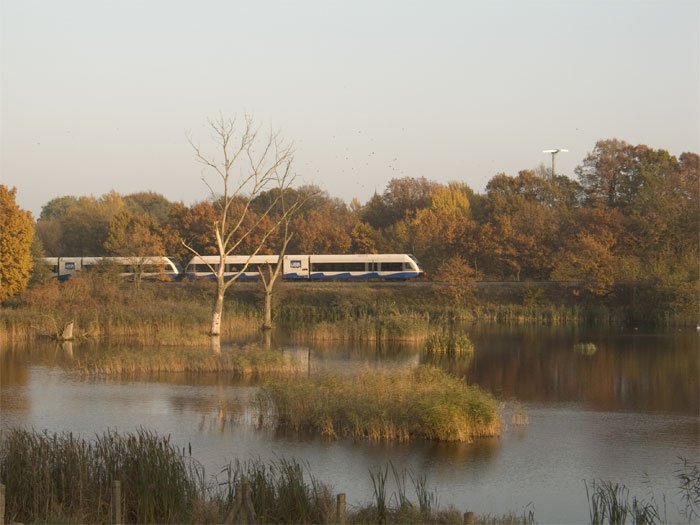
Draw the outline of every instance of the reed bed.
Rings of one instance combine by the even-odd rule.
[[[111,484],[115,479],[122,482],[124,497],[123,515],[127,523],[172,523],[187,520],[190,516],[190,509],[198,496],[196,465],[173,446],[167,437],[161,437],[152,432],[141,430],[134,434],[121,434],[109,431],[90,442],[75,436],[71,433],[53,434],[16,429],[3,433],[0,445],[0,475],[6,487],[6,517],[9,522],[96,522],[109,523]]]
[[[257,459],[231,462],[210,479],[189,451],[175,446],[170,439],[142,429],[132,433],[107,431],[88,440],[70,433],[49,433],[13,428],[0,433],[0,476],[5,486],[5,517],[8,523],[110,523],[111,482],[119,480],[122,487],[122,514],[124,523],[237,523],[236,506],[245,483],[250,489],[250,502],[258,523],[339,523],[334,494],[328,486],[313,476],[307,463],[283,458],[268,462]],[[388,464],[368,472],[374,498],[371,502],[348,507],[345,521],[350,524],[401,523],[438,523],[459,525],[463,524],[463,513],[453,507],[439,509],[437,492],[429,487],[426,476]],[[653,498],[649,501],[636,499],[623,484],[599,481],[586,486],[591,523],[662,523],[667,520]],[[683,506],[678,508],[691,524],[700,518],[700,469],[697,463],[682,460],[676,472]],[[475,515],[476,524],[513,525],[535,523],[534,512],[529,506],[521,514]],[[396,490],[389,495],[390,475]]]
[[[299,431],[312,431],[329,438],[350,437],[357,439],[409,441],[416,438],[429,440],[470,442],[477,437],[498,435],[500,431],[500,416],[498,403],[491,395],[474,386],[470,386],[435,367],[421,366],[414,370],[384,371],[364,371],[354,378],[342,379],[334,376],[318,379],[304,379],[271,382],[261,390],[257,402],[260,415],[269,417],[273,426]]]
[[[305,368],[301,362],[275,350],[269,350],[252,345],[244,347],[217,351],[207,347],[201,348],[189,347],[141,348],[131,346],[111,349],[95,348],[84,351],[77,356],[72,365],[78,372],[89,375],[127,376],[150,375],[165,373],[225,373],[232,376],[248,378],[293,375],[301,372]]]

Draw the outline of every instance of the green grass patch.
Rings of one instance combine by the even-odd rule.
[[[296,431],[311,431],[330,438],[347,437],[375,440],[392,440],[407,441],[418,438],[431,440],[471,442],[475,437],[499,435],[500,431],[500,415],[498,402],[489,394],[474,386],[470,386],[435,367],[423,366],[411,371],[366,371],[353,378],[343,379],[334,376],[323,378],[271,382],[262,389],[257,403],[262,415],[268,415],[275,426]]]

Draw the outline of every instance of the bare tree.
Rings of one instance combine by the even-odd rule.
[[[218,264],[209,266],[216,278],[216,294],[213,308],[210,335],[220,336],[225,293],[247,268],[251,258],[265,249],[271,236],[297,207],[283,208],[281,215],[272,217],[272,212],[289,189],[294,179],[291,169],[293,158],[293,151],[290,145],[282,141],[277,133],[271,131],[266,137],[259,137],[259,128],[255,127],[252,117],[246,115],[239,129],[236,119],[226,119],[222,116],[209,122],[215,144],[220,153],[221,158],[206,155],[190,138],[189,142],[194,149],[196,160],[216,173],[219,191],[203,177],[217,208],[217,216],[212,227],[216,240]],[[226,257],[253,238],[257,239],[245,265],[226,275]],[[276,188],[275,197],[261,213],[255,215],[252,224],[245,222],[250,218],[251,204],[255,197],[272,188]],[[197,256],[203,255],[183,241],[184,245]]]
[[[297,199],[291,207],[287,208],[283,194],[280,198],[282,210],[282,235],[279,246],[277,263],[274,265],[269,264],[264,267],[261,265],[259,268],[260,277],[264,292],[264,301],[263,330],[272,330],[272,298],[275,285],[279,276],[283,272],[284,260],[287,247],[293,235],[289,227],[290,219],[293,214],[302,204],[301,200]]]

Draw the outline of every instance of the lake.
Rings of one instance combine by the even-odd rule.
[[[451,505],[480,514],[524,513],[531,510],[539,523],[580,523],[589,520],[585,481],[608,480],[625,483],[632,494],[649,501],[653,496],[670,521],[682,520],[677,480],[674,476],[680,457],[700,462],[699,338],[696,330],[646,331],[594,330],[577,327],[550,327],[477,325],[466,328],[476,349],[474,358],[462,362],[440,363],[454,374],[493,393],[504,402],[504,434],[467,444],[417,442],[408,444],[331,441],[256,428],[244,406],[257,390],[256,383],[219,376],[177,374],[133,380],[83,376],[74,369],[86,347],[78,343],[63,347],[52,343],[0,349],[0,428],[22,427],[53,431],[71,430],[89,438],[110,428],[130,432],[142,426],[170,436],[181,448],[191,444],[193,454],[212,475],[234,459],[293,457],[306,462],[315,477],[347,495],[349,505],[371,501],[372,489],[369,473],[391,463],[397,468],[427,475],[428,486],[437,493],[440,507]],[[303,362],[307,374],[351,374],[362,368],[413,367],[421,362],[420,349],[414,345],[364,346],[345,343],[293,343],[281,332],[273,340],[278,349]],[[525,411],[530,421],[526,426],[512,424],[511,411]],[[575,345],[593,342],[594,347]],[[236,351],[224,345],[222,351]]]

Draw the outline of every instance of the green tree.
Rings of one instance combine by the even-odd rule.
[[[31,247],[34,235],[34,226],[31,214],[18,206],[15,201],[16,189],[8,189],[5,185],[0,185],[0,302],[19,293],[27,286],[33,267]]]
[[[123,197],[124,203],[129,210],[136,215],[145,214],[149,215],[159,227],[166,225],[171,219],[175,203],[171,202],[161,194],[149,191],[150,192],[140,192],[127,195]]]
[[[37,232],[48,256],[100,256],[107,255],[103,247],[109,230],[109,225],[116,214],[125,209],[125,203],[121,196],[114,191],[97,198],[93,196],[73,197],[60,197],[49,202],[43,209],[37,225]]]
[[[164,246],[163,241],[157,230],[157,226],[152,217],[144,213],[134,214],[125,209],[115,215],[110,223],[108,233],[104,245],[105,250],[112,255],[123,257],[127,258],[133,269],[134,281],[138,284],[140,283],[144,268],[149,262],[150,257],[164,255]]]

